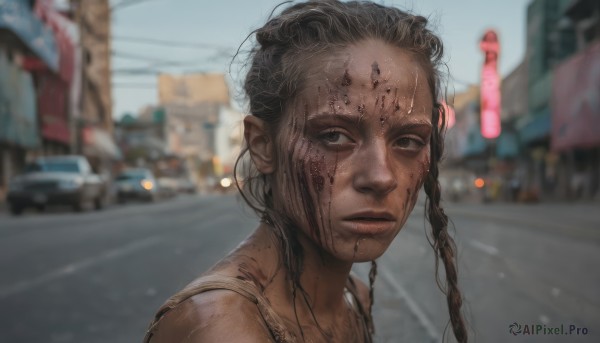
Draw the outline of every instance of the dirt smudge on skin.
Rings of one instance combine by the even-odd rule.
[[[378,64],[377,61],[374,61],[371,66],[372,68],[371,77],[372,85],[373,89],[377,88],[380,82],[379,79],[381,72]]]
[[[353,253],[353,259],[352,257],[353,261],[355,259],[358,252],[360,242],[361,238],[358,238],[355,243]]]
[[[418,84],[418,79],[419,75],[418,70],[415,73],[415,84],[411,101],[410,107],[407,113],[407,114],[411,114],[413,110],[414,105],[414,101]]]
[[[359,114],[359,117],[358,121],[359,123],[363,120],[364,114],[365,116],[366,106],[364,104],[361,104],[357,106],[357,110]]]
[[[344,75],[343,73],[341,85],[343,87],[347,87],[351,85],[352,83],[352,79],[349,74],[347,69],[346,68]]]
[[[348,94],[344,94],[343,97],[344,104],[347,105],[351,104],[351,103],[348,96],[346,95]]]

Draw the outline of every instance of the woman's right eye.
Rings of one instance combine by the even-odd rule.
[[[319,135],[319,139],[328,145],[333,146],[345,145],[346,144],[353,143],[352,139],[351,139],[345,134],[339,131],[335,130],[328,130],[328,131]]]

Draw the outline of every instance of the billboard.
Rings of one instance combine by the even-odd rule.
[[[553,151],[562,151],[575,148],[587,148],[600,146],[600,135],[597,131],[600,127],[600,41],[597,41],[586,49],[559,65],[555,68],[552,89],[551,109],[552,113],[551,143]]]
[[[158,79],[159,97],[159,101],[161,105],[170,104],[193,106],[204,103],[217,103],[225,105],[229,105],[229,92],[224,74],[191,74],[178,76],[165,74],[161,74]]]
[[[497,33],[493,30],[487,30],[480,43],[480,48],[485,56],[484,66],[482,71],[481,86],[481,133],[484,138],[491,139],[498,137],[501,131],[500,114],[501,109],[500,84],[500,79],[497,70],[497,65],[499,50],[499,45]]]

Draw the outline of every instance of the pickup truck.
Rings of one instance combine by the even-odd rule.
[[[62,156],[40,157],[27,164],[23,174],[15,176],[9,183],[7,201],[10,212],[15,215],[21,214],[23,210],[29,207],[33,207],[43,211],[47,205],[59,204],[72,206],[74,211],[81,212],[85,205],[91,203],[98,211],[102,208],[105,202],[107,186],[101,177],[93,172],[85,156],[72,155]]]

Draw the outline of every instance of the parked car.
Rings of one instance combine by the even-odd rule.
[[[102,209],[106,193],[106,184],[99,175],[93,173],[88,161],[84,156],[69,155],[63,156],[41,157],[26,165],[24,173],[15,177],[10,181],[7,196],[7,201],[11,213],[18,215],[28,207],[34,207],[40,210],[44,210],[46,206],[59,204],[72,206],[75,211],[81,211],[86,203],[93,203],[96,209]]]
[[[131,199],[148,201],[150,202],[158,199],[159,191],[158,183],[153,174],[149,169],[141,168],[130,168],[132,169],[127,169],[118,175],[115,180],[117,201],[122,203]]]

